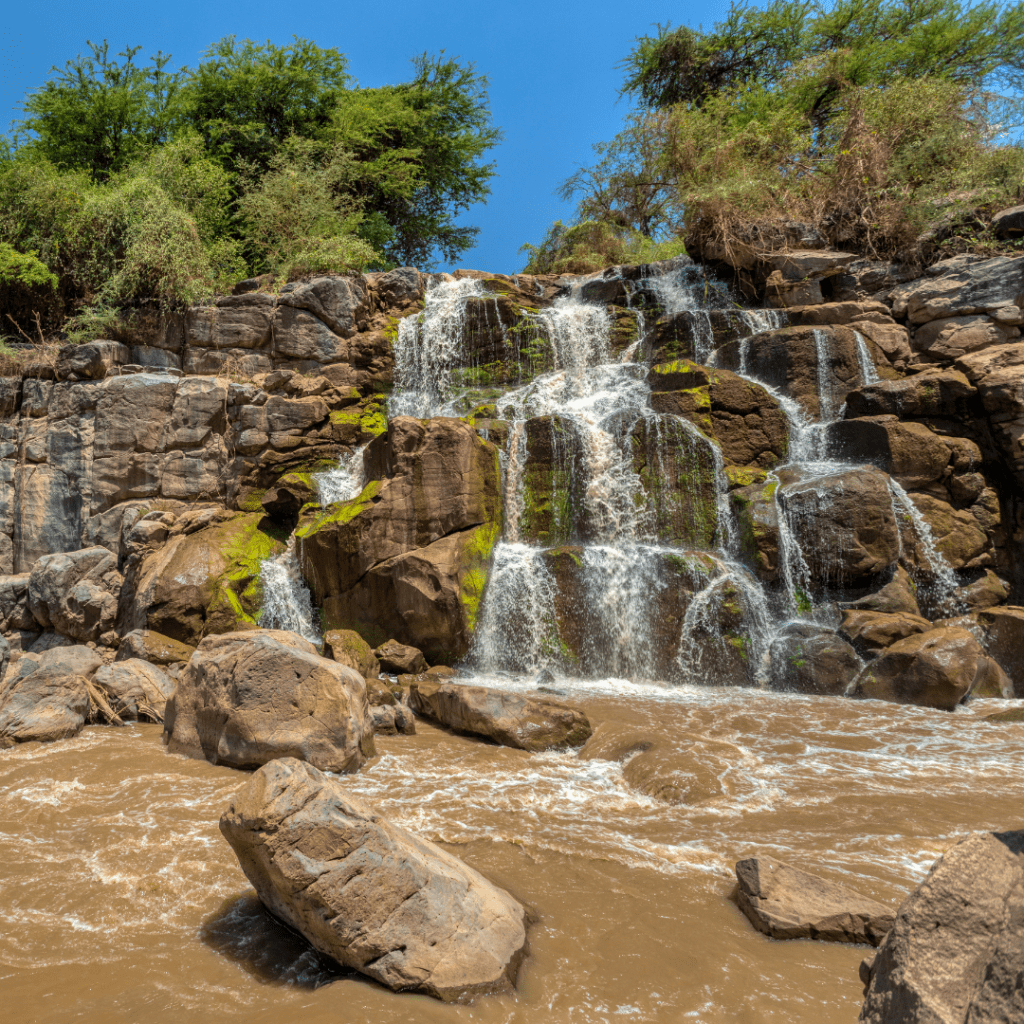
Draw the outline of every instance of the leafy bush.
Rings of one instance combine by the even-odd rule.
[[[550,228],[543,241],[537,246],[527,243],[520,249],[530,256],[523,273],[540,274],[583,274],[590,273],[611,265],[647,263],[671,258],[685,253],[685,247],[680,239],[655,242],[634,231],[619,229],[605,222],[591,220],[567,227],[557,220]]]

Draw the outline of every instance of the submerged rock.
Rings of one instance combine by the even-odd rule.
[[[265,906],[277,917],[301,933],[321,952],[397,991],[418,991],[446,1001],[464,1000],[482,993],[511,989],[526,945],[526,913],[513,897],[440,848],[382,819],[372,808],[346,793],[343,784],[290,757],[265,765],[236,792],[219,826]]]
[[[893,909],[865,897],[851,888],[831,882],[768,856],[761,856],[738,861],[735,869],[738,882],[737,899],[739,906],[757,929],[776,939],[810,938],[826,941],[866,943],[877,946],[892,926],[895,916]]]
[[[410,686],[410,704],[413,710],[456,731],[484,737],[503,745],[531,751],[580,746],[591,736],[591,725],[583,713],[557,701],[482,687],[436,682],[421,678]]]
[[[174,696],[166,703],[164,735],[169,750],[235,768],[251,768],[280,757],[297,757],[325,770],[340,772],[357,771],[374,752],[365,682],[354,670],[319,656],[312,644],[292,633],[276,630],[254,630],[209,637],[202,641],[184,671]]]
[[[976,834],[958,842],[935,863],[925,880],[900,906],[893,926],[873,959],[861,966],[866,993],[860,1016],[861,1024],[1009,1024],[1024,1019],[1024,986],[1021,981],[1021,965],[1024,960],[1024,831]]]

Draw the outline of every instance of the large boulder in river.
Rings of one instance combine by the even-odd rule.
[[[466,655],[501,521],[500,473],[497,447],[479,437],[470,423],[457,419],[396,417],[366,452],[365,463],[370,480],[357,498],[305,513],[298,529],[303,570],[329,629],[352,629],[374,646],[391,638],[420,648],[431,663],[451,663]]]
[[[41,626],[81,641],[95,641],[112,634],[116,621],[119,595],[123,579],[117,568],[117,557],[102,546],[71,552],[45,555],[34,564],[29,579],[29,603],[33,614]]]
[[[526,942],[526,913],[512,896],[439,847],[385,821],[374,810],[346,792],[343,784],[296,760],[287,757],[264,766],[236,792],[219,826],[264,905],[278,918],[307,938],[319,951],[397,991],[418,991],[446,1001],[464,1000],[482,993],[512,989]]]
[[[324,653],[337,662],[355,670],[367,680],[376,678],[380,672],[380,664],[372,649],[358,633],[350,630],[329,630],[324,636]]]
[[[580,711],[555,700],[482,687],[437,682],[420,676],[410,687],[410,705],[414,711],[456,731],[482,737],[503,745],[534,752],[544,750],[579,746],[586,742],[592,731],[587,717]]]
[[[859,1020],[864,1024],[1006,1024],[1024,1020],[1024,986],[1020,970],[1024,959],[1024,831],[996,833],[984,832],[959,841],[935,863],[925,880],[899,907],[894,925],[872,960],[862,965],[865,997]]]
[[[963,698],[982,682],[988,682],[990,674],[998,674],[1000,670],[985,653],[972,633],[962,628],[950,627],[933,629],[909,636],[894,643],[864,669],[854,684],[854,694],[859,696],[952,711]]]
[[[92,650],[83,646],[55,647],[39,655],[24,655],[6,675],[0,689],[0,748],[19,742],[40,741],[45,742],[74,737],[81,731],[90,712],[90,677],[102,664],[100,657]]]
[[[892,926],[895,914],[891,908],[865,897],[851,888],[829,881],[768,856],[758,856],[739,861],[735,868],[738,882],[737,903],[757,929],[776,939],[810,938],[826,941],[866,943],[877,946]]]
[[[356,772],[374,751],[365,682],[354,670],[319,656],[312,644],[290,632],[262,629],[208,637],[202,641],[184,671],[174,696],[166,703],[164,733],[169,750],[236,768],[252,768],[277,758],[297,757],[327,771]]]
[[[916,614],[902,613],[893,614],[857,609],[848,609],[843,612],[840,634],[863,656],[870,658],[898,642],[916,634],[927,632],[933,626],[928,620]]]

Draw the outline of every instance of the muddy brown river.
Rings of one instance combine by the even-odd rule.
[[[856,970],[868,947],[768,939],[754,930],[732,901],[734,861],[755,851],[768,853],[897,904],[955,838],[971,830],[1020,827],[1024,773],[1024,724],[985,724],[980,718],[1004,703],[985,699],[951,714],[873,702],[765,694],[754,691],[644,688],[611,683],[563,685],[596,723],[612,721],[659,739],[658,772],[684,786],[687,803],[668,805],[633,789],[620,762],[561,754],[533,755],[457,737],[419,723],[416,737],[378,737],[379,757],[344,783],[396,822],[448,848],[521,899],[537,915],[516,995],[452,1006],[386,989],[332,966],[263,912],[216,824],[241,773],[165,753],[157,726],[87,729],[75,740],[0,752],[0,1012],[6,1022],[136,1024],[159,1021],[333,1024],[409,1022],[548,1024],[630,1021],[849,1024],[856,1020],[862,993]]]

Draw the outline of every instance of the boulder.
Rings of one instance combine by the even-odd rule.
[[[998,211],[992,215],[990,222],[994,234],[1001,239],[1009,239],[1024,236],[1024,207],[1019,205]]]
[[[930,630],[933,626],[928,620],[916,614],[904,613],[887,613],[856,609],[845,609],[839,632],[863,658],[872,658],[898,641]]]
[[[94,682],[106,701],[111,711],[123,721],[143,720],[162,723],[164,719],[165,705],[174,692],[175,682],[166,672],[136,657],[100,667],[95,673]]]
[[[1006,606],[987,609],[979,613],[978,620],[987,632],[987,652],[1000,666],[1011,680],[1016,698],[1024,698],[1024,608],[1015,606]]]
[[[152,630],[146,629],[137,629],[122,637],[115,659],[116,663],[128,659],[139,659],[154,665],[164,665],[187,662],[195,651],[195,647],[185,644]]]
[[[479,437],[470,423],[456,419],[438,418],[423,421],[404,416],[391,419],[386,432],[366,450],[365,463],[369,480],[358,498],[304,513],[297,530],[304,576],[309,581],[316,604],[323,607],[326,629],[353,629],[375,646],[390,638],[418,647],[430,661],[452,661],[463,657],[468,649],[501,520],[500,472],[497,447]]]
[[[872,960],[862,965],[865,996],[859,1019],[864,1024],[1007,1024],[1024,1019],[1024,987],[1021,982],[1021,965],[1024,960],[1024,832],[982,832],[959,841],[934,864],[927,877],[899,908],[894,924]]]
[[[838,696],[844,694],[863,667],[863,662],[852,646],[832,630],[810,623],[797,622],[786,625],[772,642],[769,650],[770,668],[770,685],[772,689],[797,693]]]
[[[759,856],[738,861],[735,867],[738,882],[737,903],[758,930],[776,939],[810,938],[825,941],[863,943],[878,946],[893,925],[896,913],[890,908],[866,897],[847,886],[831,882],[768,856]]]
[[[39,559],[32,568],[29,581],[29,607],[40,625],[81,641],[96,641],[112,633],[117,620],[118,601],[123,579],[117,568],[117,557],[102,546],[70,552],[46,555]]]
[[[57,380],[96,380],[104,378],[110,370],[130,361],[131,353],[127,346],[116,341],[106,340],[97,340],[91,342],[65,346],[59,351],[55,369]]]
[[[402,644],[394,640],[390,640],[380,646],[373,653],[384,671],[394,674],[413,674],[425,672],[428,666],[421,651],[413,647]]]
[[[853,685],[853,695],[951,711],[980,683],[987,680],[992,668],[991,662],[972,633],[963,628],[950,627],[932,629],[895,642],[864,669]]]
[[[389,735],[399,734],[412,735],[416,732],[414,715],[405,705],[397,703],[389,705],[372,706],[370,710],[373,729],[376,734]]]
[[[18,742],[40,741],[45,742],[75,737],[81,730],[90,713],[89,677],[102,665],[101,659],[90,648],[74,646],[54,648],[37,656],[23,655],[0,685],[0,747],[6,747]]]
[[[319,656],[312,644],[289,632],[261,629],[208,637],[201,642],[181,676],[176,692],[167,702],[163,727],[168,750],[236,768],[251,768],[276,758],[296,757],[335,773],[357,771],[374,752],[365,682],[353,669]]]
[[[914,333],[913,346],[925,359],[935,362],[951,363],[965,355],[991,346],[1004,344],[1019,339],[1020,333],[1018,327],[1005,323],[986,315],[950,317],[931,321],[920,326]],[[1020,323],[1020,311],[1014,306],[1010,306],[1014,323]]]
[[[891,579],[879,589],[848,604],[850,608],[891,614],[906,613],[916,616],[920,616],[920,609],[917,599],[917,587],[907,571],[901,566],[897,565]]]
[[[906,488],[922,487],[943,477],[951,456],[950,450],[941,437],[921,423],[900,421],[890,415],[840,420],[828,428],[827,436],[836,453],[853,462],[870,462],[894,477]]]
[[[372,649],[359,634],[351,630],[329,630],[324,636],[324,654],[340,664],[346,665],[359,673],[368,682],[380,675],[380,664]]]
[[[35,617],[32,613],[29,598],[29,589],[30,573],[23,573],[15,575],[0,576],[0,631],[9,632],[17,630],[26,631],[36,631],[39,627]]]
[[[235,793],[219,826],[264,905],[283,922],[303,935],[318,951],[396,991],[416,991],[447,1001],[465,1000],[482,993],[511,990],[526,946],[526,912],[514,898],[444,850],[384,820],[372,808],[347,793],[344,786],[309,765],[287,757],[264,766]]]
[[[581,746],[591,734],[590,723],[582,712],[549,698],[528,696],[479,686],[465,686],[422,679],[411,684],[410,691],[410,705],[415,712],[432,719],[455,731],[482,737],[503,745],[534,752],[551,749]]]

